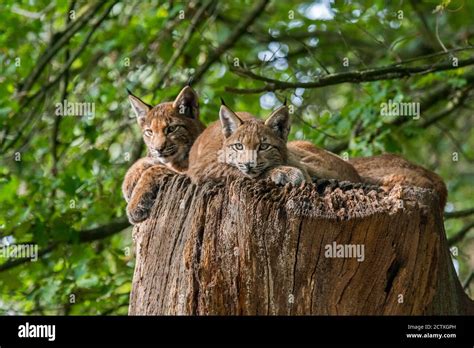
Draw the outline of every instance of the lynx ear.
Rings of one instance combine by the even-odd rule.
[[[128,97],[133,110],[135,112],[139,126],[143,126],[147,114],[152,108],[153,107],[145,103],[140,99],[134,95],[127,89],[127,91],[129,95]]]
[[[190,86],[185,86],[181,91],[173,103],[173,107],[177,109],[179,113],[185,116],[195,119],[199,118],[199,106],[198,97],[196,93]]]
[[[265,122],[265,125],[271,128],[275,133],[279,137],[285,141],[287,140],[290,129],[290,124],[289,111],[287,106],[283,105],[273,112],[268,118]]]
[[[220,109],[219,115],[221,123],[223,133],[226,138],[233,134],[242,123],[242,120],[231,110],[225,105],[223,104]]]

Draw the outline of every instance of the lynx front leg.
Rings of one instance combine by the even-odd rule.
[[[303,182],[305,182],[307,178],[304,172],[296,167],[286,166],[281,166],[273,168],[269,171],[268,176],[274,182],[278,185],[284,185],[288,183],[292,183],[294,185],[299,185]]]
[[[127,206],[127,215],[131,224],[136,224],[145,220],[148,218],[150,211],[155,201],[158,190],[158,183],[160,178],[167,174],[173,174],[174,172],[160,165],[155,165],[145,170],[136,185]]]
[[[144,171],[153,166],[159,163],[148,157],[144,157],[135,162],[129,169],[126,174],[122,186],[122,192],[126,202],[129,202],[133,191],[138,181],[144,172]]]

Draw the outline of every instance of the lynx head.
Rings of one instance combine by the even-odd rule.
[[[173,102],[164,102],[153,107],[147,104],[129,92],[129,100],[134,111],[143,136],[144,141],[148,149],[149,156],[156,158],[163,164],[180,168],[186,169],[189,152],[192,145],[200,133],[204,130],[204,126],[199,120],[199,110],[198,97],[191,87],[185,86]]]
[[[285,106],[280,107],[269,116],[265,122],[252,118],[243,120],[225,105],[222,105],[219,113],[224,138],[221,156],[221,160],[226,163],[237,168],[247,177],[255,178],[259,176],[267,170],[279,165],[284,164],[287,160],[287,149],[286,144],[290,126],[288,108]]]

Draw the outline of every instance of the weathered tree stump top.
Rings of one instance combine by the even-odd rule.
[[[299,187],[279,187],[270,182],[245,179],[219,183],[209,182],[197,187],[184,175],[169,175],[162,178],[158,195],[150,218],[135,229],[137,259],[130,304],[130,314],[408,314],[462,314],[472,311],[472,303],[462,291],[451,261],[436,195],[430,190],[412,187],[397,187],[387,192],[376,186],[321,180]]]

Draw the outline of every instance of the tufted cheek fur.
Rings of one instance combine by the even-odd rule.
[[[274,167],[285,163],[287,156],[286,143],[281,139],[270,129],[258,120],[254,121],[247,121],[224,141],[223,148],[226,152],[225,161],[227,164],[237,168],[247,163],[251,163],[254,171],[260,174],[266,169]],[[257,150],[263,142],[272,145],[269,149],[262,151]],[[235,150],[231,145],[237,143],[243,144],[244,150]]]
[[[148,114],[141,128],[143,131],[149,127],[153,132],[153,137],[142,136],[150,154],[154,148],[163,148],[172,149],[177,152],[173,156],[172,162],[179,167],[184,167],[188,165],[182,161],[187,160],[190,149],[195,140],[202,131],[204,127],[200,121],[180,114],[172,103],[162,103],[153,108]],[[174,132],[166,133],[166,129],[170,126],[179,126]]]
[[[227,146],[229,147],[224,147],[225,155],[225,163],[235,167],[237,167],[239,155],[237,151],[232,148],[233,147]]]

